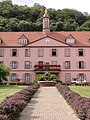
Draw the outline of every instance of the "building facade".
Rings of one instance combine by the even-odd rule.
[[[35,80],[35,76],[38,74],[42,74],[48,71],[53,74],[55,74],[58,78],[64,82],[69,82],[74,78],[83,78],[90,82],[90,56],[89,58],[90,50],[90,32],[64,32],[50,32],[49,20],[49,16],[46,10],[43,16],[43,31],[41,32],[0,32],[0,63],[2,63],[6,66],[11,68],[11,73],[8,79],[10,81],[18,79],[22,82],[32,82]]]

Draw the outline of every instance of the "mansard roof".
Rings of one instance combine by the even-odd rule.
[[[42,39],[46,37],[47,37],[47,35],[42,32],[0,32],[0,37],[3,41],[3,45],[8,46],[23,46],[19,44],[19,39],[24,37],[22,37],[23,35],[29,40],[29,44],[30,43],[34,42],[40,39]],[[86,31],[82,32],[78,32],[72,31],[74,32],[70,31],[72,32],[50,32],[50,34],[48,34],[48,38],[49,37],[50,37],[55,40],[57,40],[61,42],[65,43],[66,38],[71,35],[74,39],[75,37],[76,43],[76,44],[72,46],[90,46],[90,41],[89,43],[90,36],[90,32],[88,31],[87,33]]]

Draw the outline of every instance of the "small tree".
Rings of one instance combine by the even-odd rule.
[[[8,68],[2,64],[0,64],[0,84],[3,80],[7,80],[7,76],[9,76],[10,72],[10,68]]]

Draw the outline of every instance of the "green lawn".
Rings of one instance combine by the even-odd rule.
[[[27,87],[28,86],[22,86],[18,85],[20,86],[16,85],[0,85],[0,102],[4,100],[6,96],[8,96],[13,94]]]
[[[70,86],[70,89],[78,93],[82,96],[90,98],[90,86]]]

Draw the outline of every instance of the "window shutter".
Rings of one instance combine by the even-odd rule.
[[[63,62],[63,67],[65,70],[65,62]]]
[[[50,58],[52,55],[52,50],[50,50]]]
[[[57,51],[56,55],[59,56],[59,50],[57,48],[56,53]]]
[[[10,62],[10,66],[12,69],[12,62]]]
[[[86,62],[84,62],[84,68],[86,68]]]
[[[86,79],[86,74],[84,74],[84,79]]]
[[[19,68],[19,62],[15,63],[17,64],[17,68]]]
[[[10,50],[10,56],[12,56],[12,50]]]
[[[85,56],[85,50],[83,50],[83,56]]]
[[[76,51],[76,55],[78,58],[79,54],[79,51],[77,49]]]
[[[17,56],[19,56],[19,50],[17,50]]]
[[[18,74],[16,72],[16,79],[18,79]]]
[[[77,64],[77,68],[79,68],[79,62],[75,63]]]
[[[30,62],[30,70],[32,67],[32,62]]]
[[[25,82],[25,74],[23,74],[23,82]]]
[[[77,80],[79,78],[79,74],[77,74]]]
[[[30,82],[32,82],[32,74],[30,74]]]

